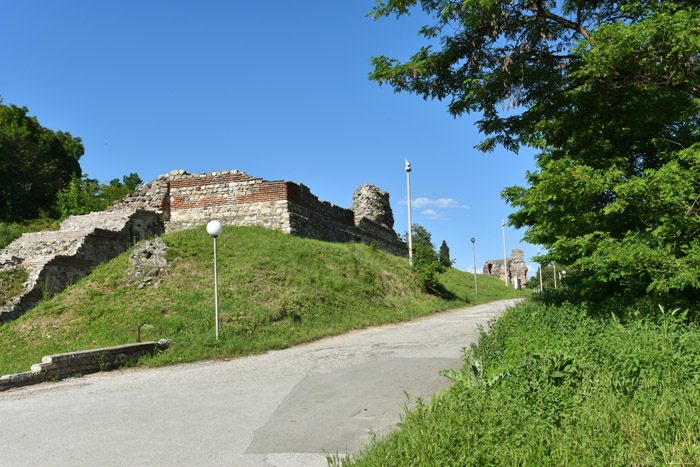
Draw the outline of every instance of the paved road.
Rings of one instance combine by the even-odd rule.
[[[369,438],[369,428],[384,433],[392,429],[398,421],[407,397],[427,396],[449,385],[449,380],[437,375],[440,369],[461,367],[460,350],[478,337],[477,325],[486,323],[516,301],[509,300],[444,313],[408,323],[371,328],[293,348],[230,361],[214,361],[152,369],[131,369],[99,374],[0,393],[0,466],[271,466],[326,466],[326,454],[356,452]]]

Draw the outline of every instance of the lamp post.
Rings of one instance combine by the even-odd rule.
[[[476,268],[475,249],[475,239],[473,236],[471,239],[472,246],[473,245],[474,271],[475,290],[475,294],[478,294],[477,274]]]
[[[542,261],[538,262],[539,268],[540,290],[540,292],[543,291],[542,269],[542,265],[541,262]],[[539,250],[538,248],[538,257],[540,256],[541,252],[540,248]]]
[[[505,228],[505,221],[503,218],[502,222],[503,234],[503,239],[504,259],[504,263],[505,281],[505,285],[508,286],[509,284],[508,271],[507,258],[506,249]]]
[[[214,241],[214,271],[215,293],[215,305],[216,339],[219,340],[219,328],[218,305],[218,286],[217,263],[217,237],[222,233],[223,227],[221,223],[217,220],[212,220],[207,225],[207,232],[213,237]]]
[[[408,160],[405,158],[405,168],[407,175],[407,185],[408,207],[408,238],[409,260],[409,264],[412,265],[412,259],[413,255],[412,250],[412,231],[411,208],[411,201],[410,178],[411,166]]]

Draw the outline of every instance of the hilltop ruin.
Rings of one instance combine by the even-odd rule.
[[[360,242],[376,244],[379,248],[399,256],[407,256],[407,249],[393,229],[393,215],[389,202],[389,194],[372,185],[361,185],[353,195],[353,205],[348,209],[320,200],[305,185],[287,181],[267,181],[236,170],[194,174],[177,169],[139,187],[134,193],[116,202],[105,211],[71,217],[61,223],[60,231],[28,233],[17,239],[0,252],[0,270],[23,268],[29,273],[22,292],[8,303],[0,304],[0,324],[15,319],[37,304],[44,296],[58,293],[72,283],[89,274],[98,264],[113,259],[137,242],[163,233],[195,228],[216,219],[225,225],[265,227],[301,237],[334,242]]]

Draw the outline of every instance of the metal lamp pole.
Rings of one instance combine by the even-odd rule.
[[[507,258],[506,249],[505,228],[505,221],[503,218],[502,222],[503,234],[503,239],[504,259],[504,263],[505,281],[505,285],[508,286],[509,284],[508,271]]]
[[[539,267],[539,271],[540,287],[540,292],[543,291],[542,269],[542,265],[541,262],[538,263]],[[542,251],[538,249],[538,257],[540,256],[541,252]]]
[[[405,168],[407,175],[407,184],[408,206],[408,238],[409,260],[409,264],[412,265],[412,260],[413,256],[412,249],[412,231],[411,208],[411,201],[410,178],[411,166],[408,160],[405,158]]]
[[[475,291],[475,294],[478,294],[477,273],[476,268],[475,249],[475,238],[473,237],[472,236],[471,241],[473,246],[474,270]]]
[[[207,225],[207,232],[213,237],[214,241],[214,271],[215,293],[215,306],[216,338],[218,341],[219,337],[219,327],[218,304],[218,286],[217,263],[217,237],[222,233],[223,227],[221,223],[216,220],[212,220]]]

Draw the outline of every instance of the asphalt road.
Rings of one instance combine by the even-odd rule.
[[[151,369],[129,369],[12,390],[0,394],[0,466],[279,466],[302,467],[327,466],[326,454],[357,452],[369,439],[369,430],[385,433],[394,428],[405,405],[419,396],[428,397],[451,382],[438,374],[440,369],[461,367],[461,349],[478,338],[478,329],[517,300],[508,300],[448,312],[407,323],[370,328],[284,350],[228,361],[213,361]]]

